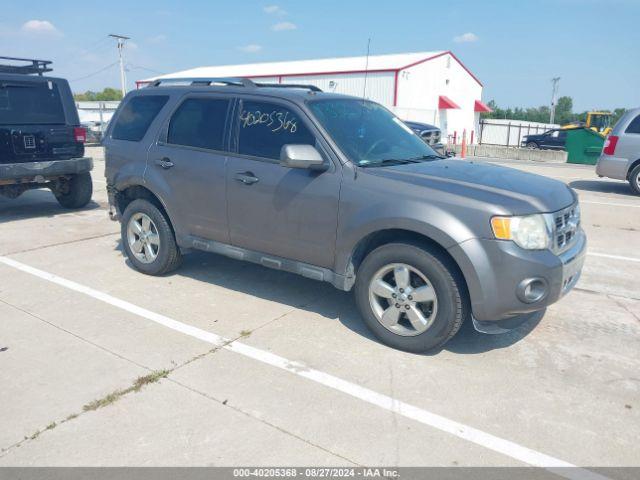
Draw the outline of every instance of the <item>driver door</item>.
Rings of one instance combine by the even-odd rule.
[[[235,114],[234,125],[236,145],[235,153],[229,155],[226,180],[227,186],[228,218],[231,244],[251,250],[327,268],[333,268],[341,173],[340,164],[329,155],[330,150],[302,111],[292,104],[273,100],[253,99],[248,97],[241,100]],[[325,171],[282,167],[279,163],[280,150],[286,144],[312,144],[320,151],[329,168]]]

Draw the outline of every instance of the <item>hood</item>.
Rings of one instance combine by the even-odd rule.
[[[571,205],[576,199],[575,193],[564,183],[550,178],[510,168],[460,159],[444,159],[418,163],[380,167],[371,167],[364,169],[368,174],[421,186],[493,205],[506,213],[519,215],[536,213],[553,212]]]

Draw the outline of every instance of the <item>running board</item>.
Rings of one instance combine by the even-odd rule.
[[[294,273],[317,281],[324,281],[330,283],[340,290],[349,291],[353,285],[355,278],[337,274],[329,269],[285,258],[269,255],[259,252],[215,241],[193,236],[187,236],[184,242],[188,248],[219,254],[233,259],[251,262],[273,269]]]

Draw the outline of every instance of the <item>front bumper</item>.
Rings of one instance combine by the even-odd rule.
[[[72,159],[17,163],[4,164],[0,164],[0,180],[14,180],[21,183],[27,183],[34,180],[37,177],[50,178],[84,173],[89,172],[93,169],[93,160],[89,157],[83,157]]]
[[[505,320],[543,309],[559,300],[574,287],[578,280],[585,260],[587,241],[583,229],[578,229],[576,236],[576,240],[568,250],[557,256],[549,250],[529,251],[518,247],[514,242],[488,239],[472,239],[452,247],[449,251],[459,264],[467,283],[474,318],[481,322]],[[534,279],[544,285],[544,294],[539,299],[528,303],[522,300],[522,285]]]

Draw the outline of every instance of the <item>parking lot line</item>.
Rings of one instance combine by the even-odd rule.
[[[580,200],[581,205],[582,204],[586,204],[603,205],[617,207],[619,207],[640,208],[640,205],[634,205],[622,203],[605,202],[601,202],[585,200]]]
[[[174,330],[228,350],[310,380],[327,387],[420,423],[437,429],[530,465],[544,468],[566,478],[577,479],[603,480],[607,478],[594,472],[578,467],[570,463],[439,415],[318,370],[309,368],[302,364],[254,347],[215,334],[148,310],[95,289],[38,269],[4,256],[0,256],[0,263],[66,288],[83,294]]]
[[[623,256],[606,254],[594,252],[588,252],[588,255],[597,257],[613,259],[618,260],[622,260],[627,261],[636,262],[640,263],[640,258]]]

